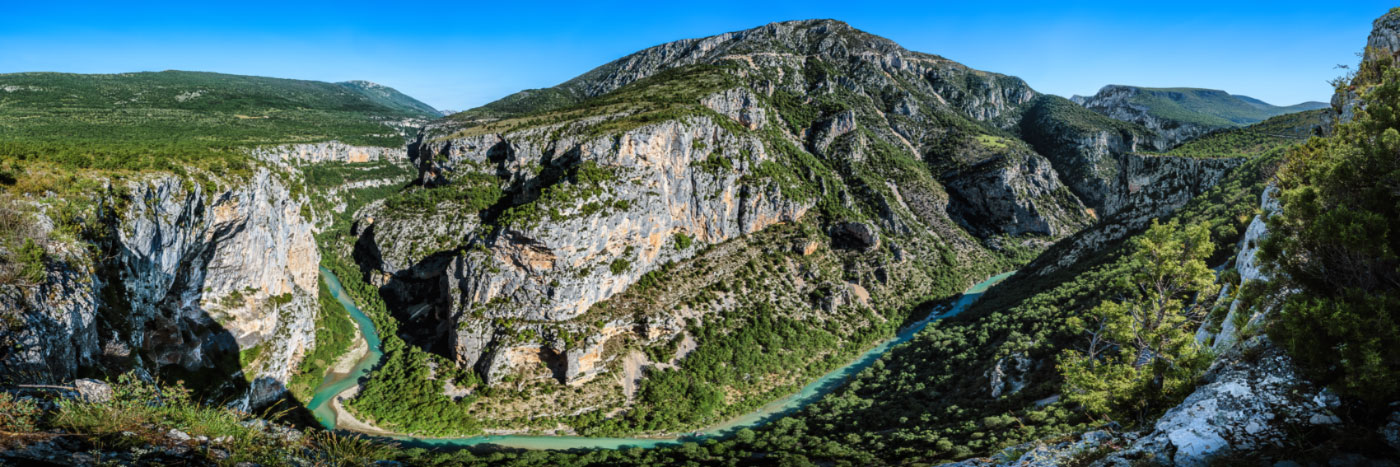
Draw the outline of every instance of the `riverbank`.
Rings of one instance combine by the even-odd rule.
[[[319,391],[313,402],[323,401],[325,410],[312,409],[326,427],[388,437],[408,444],[448,447],[466,447],[487,444],[504,447],[526,449],[613,449],[627,447],[647,448],[728,436],[741,429],[757,427],[795,411],[837,388],[850,376],[871,365],[892,348],[907,341],[931,322],[957,315],[975,301],[991,286],[1012,275],[1014,271],[993,276],[970,287],[947,308],[930,310],[928,315],[901,330],[894,336],[866,351],[846,365],[836,369],[789,395],[770,402],[749,413],[692,433],[688,436],[666,437],[601,438],[570,436],[499,434],[454,438],[422,438],[384,430],[359,420],[345,410],[342,402],[359,391],[359,377],[367,375],[383,355],[373,325],[354,303],[346,299],[337,277],[328,270],[322,269],[323,276],[334,295],[357,322],[363,325],[369,350],[366,356],[345,379],[337,381],[328,380],[321,386],[334,392],[324,393]]]

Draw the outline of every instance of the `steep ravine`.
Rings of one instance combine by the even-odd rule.
[[[91,371],[118,373],[133,369],[176,379],[226,395],[241,394],[240,406],[259,406],[280,397],[304,350],[313,344],[318,254],[310,221],[303,217],[305,201],[295,197],[273,171],[262,169],[231,187],[214,189],[171,175],[143,176],[113,183],[98,199],[101,226],[108,231],[99,237],[100,257],[94,261],[80,249],[53,256],[48,281],[35,289],[6,294],[6,311],[24,322],[18,335],[6,337],[17,343],[16,350],[0,353],[0,374],[14,381],[61,382]]]
[[[973,303],[991,286],[1012,276],[1015,271],[998,274],[976,284],[949,302],[928,309],[925,316],[901,329],[895,337],[881,342],[848,363],[803,386],[800,390],[763,405],[757,410],[682,436],[663,436],[640,438],[618,438],[563,436],[489,435],[460,438],[427,438],[389,432],[361,421],[345,411],[340,399],[352,397],[358,388],[356,381],[375,367],[382,356],[379,339],[371,322],[347,296],[338,279],[332,272],[322,269],[323,278],[334,296],[358,324],[364,340],[370,344],[368,354],[347,374],[330,374],[318,389],[316,396],[308,406],[325,427],[378,436],[386,436],[407,444],[437,447],[463,447],[483,445],[522,449],[617,449],[629,447],[654,447],[676,445],[683,441],[694,441],[732,436],[738,430],[757,427],[795,411],[819,398],[844,383],[847,377],[868,367],[891,349],[906,342],[930,323],[956,315]]]

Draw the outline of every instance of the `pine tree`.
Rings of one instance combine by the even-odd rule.
[[[1215,295],[1215,276],[1204,260],[1215,250],[1207,226],[1195,225],[1182,228],[1175,221],[1162,225],[1154,221],[1150,229],[1136,240],[1124,274],[1115,286],[1121,294],[1121,300],[1102,302],[1090,314],[1092,325],[1086,327],[1090,340],[1087,351],[1066,350],[1060,361],[1060,371],[1065,380],[1067,400],[1080,404],[1089,412],[1122,418],[1145,417],[1152,410],[1183,397],[1194,387],[1197,378],[1210,361],[1209,352],[1194,340],[1193,331],[1208,307],[1204,301]]]

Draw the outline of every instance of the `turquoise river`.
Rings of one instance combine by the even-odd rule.
[[[392,437],[406,444],[427,447],[465,447],[485,445],[525,449],[614,449],[628,447],[646,448],[678,444],[685,441],[698,441],[713,437],[724,437],[744,428],[753,428],[791,413],[842,385],[846,379],[871,365],[882,355],[894,347],[909,340],[929,323],[958,314],[975,301],[991,286],[1012,275],[1014,271],[994,276],[974,285],[955,300],[949,309],[935,308],[924,318],[907,326],[895,336],[870,349],[845,366],[836,369],[807,385],[797,392],[769,403],[747,414],[680,438],[616,438],[534,435],[487,435],[457,438],[426,438],[399,436]],[[336,276],[323,267],[320,273],[331,293],[345,308],[357,324],[369,347],[368,353],[347,373],[328,375],[307,406],[321,424],[329,429],[337,428],[336,414],[331,405],[332,398],[357,384],[371,372],[383,355],[380,339],[371,321],[350,299]]]

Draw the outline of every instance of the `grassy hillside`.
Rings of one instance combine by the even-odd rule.
[[[49,73],[0,74],[0,159],[49,162],[72,169],[162,170],[182,165],[226,169],[228,163],[236,164],[238,148],[257,145],[339,140],[351,144],[399,148],[404,142],[402,125],[405,120],[433,118],[436,114],[392,89],[362,84],[342,84],[197,72],[168,71],[162,72],[92,75]]]
[[[1209,126],[1227,127],[1248,125],[1278,115],[1323,108],[1328,105],[1320,102],[1308,102],[1286,107],[1274,106],[1250,97],[1233,95],[1219,90],[1188,88],[1138,88],[1141,92],[1130,99],[1131,103],[1147,106],[1149,114],[1159,118]]]
[[[1328,110],[1312,110],[1282,115],[1242,128],[1224,129],[1187,142],[1169,151],[1166,155],[1201,158],[1214,157],[1241,157],[1293,146],[1306,140],[1315,134],[1317,129],[1326,124]]]
[[[334,84],[350,89],[367,97],[375,103],[385,107],[398,110],[407,114],[420,116],[425,118],[438,116],[440,112],[429,105],[400,92],[395,89],[375,83],[366,81],[355,80]]]

